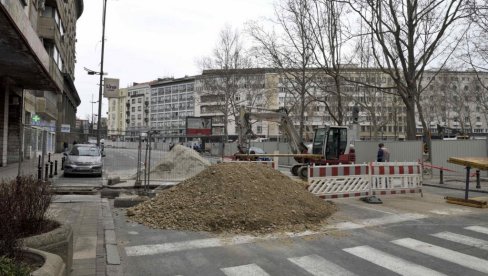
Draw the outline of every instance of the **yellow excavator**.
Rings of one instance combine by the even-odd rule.
[[[354,148],[350,146],[352,136],[352,130],[345,126],[324,126],[315,129],[313,143],[307,147],[295,128],[285,108],[281,108],[277,110],[262,109],[246,107],[241,107],[239,117],[238,125],[239,129],[238,148],[239,152],[235,154],[236,160],[248,160],[253,157],[264,156],[292,156],[298,163],[291,168],[291,174],[305,178],[308,177],[307,166],[311,164],[321,165],[330,164],[350,164],[356,161]],[[266,121],[278,123],[282,134],[286,136],[291,149],[292,154],[250,154],[249,149],[251,140],[257,137],[252,130],[252,120],[259,121]]]

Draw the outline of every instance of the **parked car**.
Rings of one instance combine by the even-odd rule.
[[[266,152],[262,149],[258,147],[250,147],[249,150],[249,154],[265,154]],[[261,156],[257,158],[256,161],[271,161],[273,160],[269,157],[265,156]]]
[[[91,144],[75,144],[70,152],[64,153],[65,160],[64,165],[64,175],[78,174],[89,175],[102,176],[103,166],[102,156],[100,148],[95,145]]]

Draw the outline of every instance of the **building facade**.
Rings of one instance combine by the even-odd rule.
[[[126,134],[126,128],[127,124],[126,119],[126,109],[128,90],[127,88],[123,88],[118,90],[116,97],[108,97],[109,108],[108,113],[108,118],[107,122],[108,126],[108,138],[112,140],[119,141],[123,140]]]
[[[151,84],[150,115],[150,124],[152,129],[160,130],[159,136],[166,140],[167,139],[175,142],[179,142],[181,138],[186,136],[186,118],[195,116],[195,77],[185,77],[181,78],[169,78],[159,79]]]
[[[76,108],[81,103],[74,84],[75,51],[76,33],[76,22],[83,12],[83,0],[69,1],[56,0],[36,1],[0,1],[0,53],[0,128],[0,164],[4,166],[9,163],[18,161],[21,156],[25,158],[33,158],[46,144],[46,151],[62,150],[62,141],[72,139],[71,135],[66,136],[55,134],[62,124],[70,124],[74,129],[76,117]],[[22,155],[18,154],[20,148]]]
[[[151,82],[147,82],[145,83],[135,83],[130,87],[127,88],[126,108],[126,135],[132,140],[139,136],[141,132],[146,132],[150,125],[149,109],[150,99]]]
[[[389,75],[378,69],[365,69],[349,66],[341,72],[342,78],[338,88],[331,77],[318,70],[311,70],[307,73],[309,81],[306,85],[303,138],[307,141],[312,141],[314,129],[328,125],[338,125],[339,114],[342,114],[341,125],[350,126],[354,123],[353,110],[356,106],[359,110],[358,125],[360,139],[399,140],[405,139],[406,131],[406,109],[404,103],[393,88],[394,84]],[[197,100],[196,116],[213,117],[213,135],[222,135],[225,119],[229,136],[232,141],[237,134],[235,121],[236,111],[240,105],[268,109],[287,108],[297,130],[300,126],[299,97],[294,90],[296,86],[286,72],[280,72],[270,69],[246,69],[232,72],[233,89],[223,89],[221,83],[228,82],[228,72],[220,70],[205,71],[198,77],[196,82]],[[417,135],[420,139],[424,135],[420,118],[421,113],[428,126],[430,136],[435,137],[438,133],[437,125],[448,127],[473,136],[488,135],[488,94],[486,89],[488,82],[488,74],[465,71],[426,71],[420,87],[422,97],[421,110],[416,110],[417,126]],[[282,136],[276,124],[258,121],[253,124],[253,132],[259,136],[272,139]],[[226,106],[225,101],[232,103]],[[227,117],[223,114],[226,108]]]

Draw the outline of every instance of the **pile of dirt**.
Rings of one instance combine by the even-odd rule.
[[[199,153],[192,149],[181,145],[175,145],[163,158],[160,163],[155,166],[151,171],[151,179],[185,179],[193,176],[199,173],[206,168],[211,165],[209,161],[201,157]]]
[[[154,228],[225,233],[253,233],[294,232],[318,228],[335,210],[335,206],[312,195],[299,183],[271,168],[261,164],[241,163],[224,163],[210,166],[197,175],[181,183],[170,189],[163,191],[152,199],[142,203],[127,210],[127,214],[132,220]]]

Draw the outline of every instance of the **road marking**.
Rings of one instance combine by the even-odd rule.
[[[256,240],[257,238],[250,236],[237,236],[229,240],[214,238],[187,241],[170,243],[157,244],[147,245],[131,246],[125,248],[127,256],[139,256],[159,254],[189,250],[208,248],[219,247],[230,245],[234,245],[245,244],[250,243]]]
[[[483,259],[472,256],[434,245],[413,239],[409,238],[400,239],[392,241],[392,243],[414,250],[418,252],[438,258],[447,261],[451,262],[470,269],[476,270],[483,273],[488,273],[488,261]]]
[[[472,211],[460,208],[450,208],[446,209],[439,209],[431,210],[428,212],[440,215],[454,215],[467,214],[472,213]]]
[[[399,214],[389,215],[377,218],[370,219],[366,219],[354,222],[344,222],[329,226],[326,228],[332,229],[347,230],[364,228],[365,227],[377,226],[396,223],[427,218],[428,216],[422,214],[410,213],[403,214]]]
[[[266,240],[275,240],[285,238],[291,238],[315,235],[323,233],[324,232],[306,231],[305,232],[295,233],[288,233],[277,235],[266,235],[261,237],[251,236],[235,236],[231,238],[212,238],[169,243],[131,246],[125,248],[127,256],[139,256],[161,254],[189,250],[219,247],[246,244]],[[350,230],[396,223],[421,219],[428,217],[424,215],[412,213],[407,213],[405,214],[401,214],[382,217],[381,218],[360,220],[355,222],[345,222],[326,226],[323,230]]]
[[[294,258],[288,258],[288,260],[307,271],[309,273],[315,276],[326,276],[330,275],[333,276],[337,275],[344,276],[351,276],[355,274],[317,255],[311,255],[307,256]]]
[[[371,247],[367,246],[360,246],[356,247],[343,249],[345,251],[358,257],[390,270],[401,275],[410,275],[414,276],[421,275],[445,275],[429,268],[422,266],[394,256]]]
[[[481,249],[488,250],[488,241],[467,236],[449,232],[439,232],[441,233],[431,234],[432,236],[447,240],[454,242],[459,243],[470,246],[476,247]]]
[[[477,226],[469,226],[471,227],[467,227],[463,228],[465,229],[477,232],[479,233],[488,234],[488,229],[487,227]]]
[[[265,272],[265,271],[258,266],[254,264],[248,264],[250,265],[234,266],[236,267],[221,268],[221,269],[225,275],[230,276],[244,276],[248,275],[259,276],[269,276],[269,274]]]

